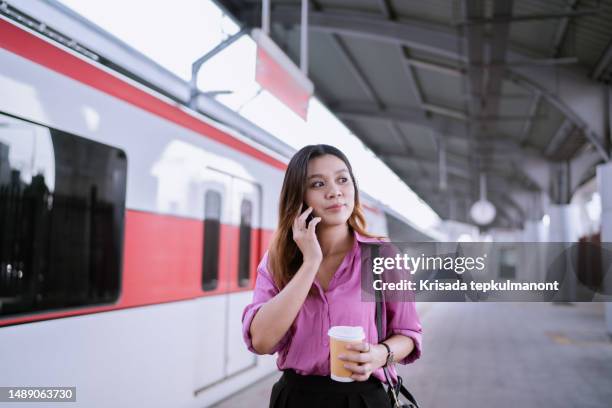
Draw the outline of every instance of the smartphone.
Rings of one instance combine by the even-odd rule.
[[[311,212],[306,219],[305,224],[306,222],[306,228],[308,228],[308,226],[311,220],[314,218],[313,211],[311,211]],[[308,207],[308,205],[304,202],[302,207],[304,210],[305,211]]]

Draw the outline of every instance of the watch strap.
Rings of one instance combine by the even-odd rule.
[[[393,353],[390,348],[386,343],[382,342],[380,344],[384,346],[387,350],[387,356],[385,364],[383,367],[386,367],[393,363]]]

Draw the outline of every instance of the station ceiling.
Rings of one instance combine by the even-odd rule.
[[[545,196],[553,202],[562,203],[583,183],[593,177],[595,163],[606,159],[607,141],[590,129],[588,118],[582,119],[556,97],[557,91],[568,86],[568,76],[598,84],[609,83],[612,78],[612,1],[548,0],[515,0],[495,1],[473,0],[312,0],[310,4],[309,27],[309,76],[314,83],[317,96],[359,138],[443,218],[472,223],[468,210],[479,197],[480,174],[486,174],[488,199],[497,207],[497,215],[490,227],[520,228],[527,218],[541,217],[541,196]],[[272,0],[271,37],[299,66],[300,0]],[[242,25],[251,28],[261,26],[261,0],[214,0]],[[570,165],[583,155],[595,157],[578,173],[574,172],[566,194],[554,187],[555,177],[539,177],[538,168]],[[538,88],[538,78],[546,78],[552,84],[545,88]]]

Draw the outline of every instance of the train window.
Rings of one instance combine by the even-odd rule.
[[[202,285],[204,291],[211,291],[216,289],[218,285],[218,281],[220,237],[221,205],[221,194],[216,191],[208,190],[205,195],[204,239]]]
[[[238,282],[239,287],[245,287],[249,286],[251,253],[251,240],[252,218],[252,205],[251,201],[244,199],[241,204],[241,212],[239,234],[239,259]]]
[[[53,129],[48,128],[0,114],[0,316],[5,316],[114,302],[120,296],[121,252],[124,220],[127,158],[121,150]]]

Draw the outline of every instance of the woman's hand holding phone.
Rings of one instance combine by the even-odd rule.
[[[312,216],[313,207],[308,207],[307,209],[295,218],[292,229],[293,231],[293,238],[303,255],[304,262],[315,262],[320,263],[323,257],[320,245],[315,232],[316,225],[321,221],[321,217],[314,217],[307,223],[307,219]],[[299,211],[301,212],[304,205],[301,205]]]

